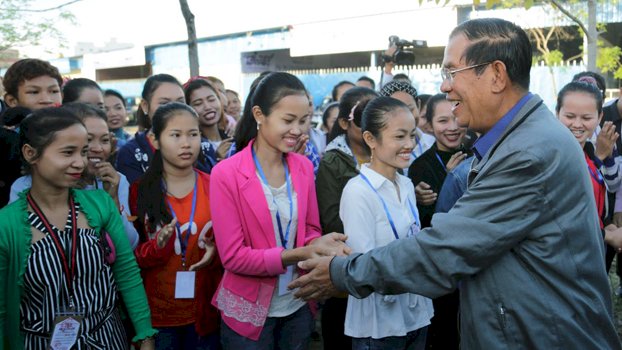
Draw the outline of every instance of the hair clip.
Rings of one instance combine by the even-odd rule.
[[[576,80],[579,82],[589,84],[598,87],[598,83],[597,83],[596,79],[590,76],[583,76]]]
[[[199,76],[194,76],[189,78],[182,86],[184,90],[187,88],[190,83],[196,80],[203,79],[201,80],[206,80],[208,79],[204,76],[203,76],[197,75]]]
[[[357,101],[355,105],[352,108],[348,118],[348,121],[353,121],[354,119],[354,112],[358,105],[359,105],[360,101]]]

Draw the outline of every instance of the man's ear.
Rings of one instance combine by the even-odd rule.
[[[4,97],[4,100],[8,107],[13,108],[18,106],[19,104],[18,99],[12,95],[7,93]]]
[[[505,91],[511,84],[505,63],[501,61],[497,60],[490,64],[493,75],[492,85],[491,88],[493,93],[499,93]]]

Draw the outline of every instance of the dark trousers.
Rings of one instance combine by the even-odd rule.
[[[156,339],[156,350],[179,350],[186,349],[209,350],[220,350],[220,345],[219,336],[217,332],[203,336],[199,336],[196,332],[194,324],[183,326],[158,328],[159,333]]]
[[[427,327],[423,327],[421,328],[410,332],[405,336],[394,336],[377,339],[369,338],[352,338],[352,350],[425,350],[426,341]]]
[[[313,318],[309,306],[305,305],[293,314],[283,317],[268,317],[265,322],[262,331],[258,340],[256,341],[238,334],[223,322],[221,322],[221,342],[224,350],[304,350],[308,349],[311,333],[314,327]]]
[[[616,255],[616,250],[610,246],[606,244],[606,271],[608,272],[610,271],[613,260]],[[616,265],[616,274],[622,281],[622,258],[619,254]]]
[[[323,346],[323,350],[335,350],[352,349],[352,339],[344,334],[345,317],[347,306],[347,298],[329,298],[324,304],[322,308],[321,326],[322,330]]]
[[[453,293],[437,298],[433,300],[434,311],[434,315],[428,328],[426,345],[426,349],[431,350],[458,350],[460,342],[458,316],[459,318],[459,291],[455,290]]]

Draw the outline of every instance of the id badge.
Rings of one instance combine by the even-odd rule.
[[[175,291],[175,299],[190,299],[194,298],[195,288],[195,281],[196,271],[178,271],[176,276]]]
[[[407,237],[414,237],[416,233],[417,233],[421,230],[420,229],[415,222],[411,226],[407,235]]]
[[[288,266],[287,267],[286,272],[280,275],[279,276],[278,286],[279,290],[278,295],[281,296],[292,292],[287,288],[288,284],[292,282],[293,279],[294,265],[290,265]]]
[[[82,315],[74,313],[68,312],[66,313],[61,313],[55,317],[52,336],[50,342],[50,349],[55,350],[70,350],[74,345],[78,337],[82,319]]]

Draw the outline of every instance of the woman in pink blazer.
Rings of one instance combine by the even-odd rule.
[[[235,135],[237,154],[219,163],[211,173],[210,197],[215,240],[225,271],[222,281],[213,299],[213,303],[222,313],[221,341],[224,349],[306,349],[314,325],[308,304],[294,297],[286,286],[301,273],[294,267],[297,262],[313,256],[343,254],[350,252],[344,244],[347,236],[335,233],[321,237],[312,163],[307,158],[292,151],[304,147],[303,128],[308,117],[308,101],[303,83],[295,76],[285,73],[271,73],[256,80],[249,94],[242,119]]]

